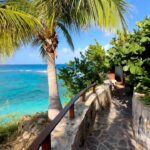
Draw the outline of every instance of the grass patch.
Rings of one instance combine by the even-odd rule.
[[[0,116],[0,145],[3,144],[7,143],[9,141],[13,140],[20,134],[18,130],[18,127],[19,125],[22,121],[20,116],[16,114],[6,114],[8,115]],[[31,122],[35,122],[36,123],[38,118],[43,118],[47,120],[48,120],[47,112],[39,112],[41,113],[37,113],[32,115],[26,115],[29,116],[31,118]]]
[[[4,143],[10,139],[10,138],[16,134],[17,134],[18,126],[18,124],[16,123],[8,123],[0,125],[0,144],[3,143]]]
[[[9,114],[0,116],[0,144],[4,143],[9,140],[12,139],[10,138],[17,134],[18,126],[18,115],[16,113],[13,113]]]
[[[144,104],[149,105],[150,105],[150,94],[149,94],[147,95],[146,95],[140,99]]]

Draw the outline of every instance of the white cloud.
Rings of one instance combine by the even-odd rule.
[[[104,32],[104,36],[107,37],[111,37],[113,34],[113,32],[105,31]]]
[[[71,49],[65,48],[64,47],[62,51],[65,53],[68,53],[70,50]]]
[[[87,46],[83,49],[86,50],[87,50],[89,46]]]
[[[103,46],[106,51],[111,48],[111,45],[109,44],[107,44]]]
[[[87,45],[85,48],[78,48],[73,51],[72,51],[68,48],[63,48],[63,49],[58,51],[58,59],[57,57],[56,62],[57,64],[68,63],[69,61],[74,59],[74,57],[80,58],[80,52],[82,52],[84,54],[88,47]]]

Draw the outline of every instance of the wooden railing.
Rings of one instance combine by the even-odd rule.
[[[51,150],[51,133],[62,119],[66,114],[69,110],[69,118],[72,119],[75,117],[74,109],[74,105],[77,100],[82,96],[84,98],[81,100],[85,101],[85,95],[88,90],[92,88],[93,88],[93,92],[95,93],[96,83],[93,84],[83,90],[79,93],[73,98],[71,100],[60,112],[55,118],[55,119],[50,122],[46,127],[38,136],[33,142],[28,149],[29,150],[38,150],[41,146],[42,150]]]

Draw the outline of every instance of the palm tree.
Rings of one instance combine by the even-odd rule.
[[[83,28],[87,28],[94,25],[97,25],[106,30],[113,31],[117,28],[121,29],[121,28],[125,29],[126,26],[124,17],[126,13],[128,6],[125,0],[68,0],[33,0],[32,2],[27,0],[28,1],[27,2],[32,4],[36,10],[37,19],[40,23],[42,25],[42,29],[39,30],[39,26],[37,32],[31,32],[32,35],[35,35],[34,43],[39,43],[41,46],[41,51],[42,55],[47,57],[48,69],[48,79],[49,91],[50,103],[48,111],[48,116],[52,120],[62,107],[60,102],[58,90],[56,73],[55,62],[56,52],[57,54],[58,40],[57,29],[60,28],[72,49],[74,49],[73,43],[71,37],[69,33],[70,30],[77,31]],[[16,12],[22,13],[22,9],[18,8]],[[34,16],[34,14],[29,13],[29,16]],[[0,17],[0,23],[2,18],[5,14]],[[26,12],[26,10],[23,10],[23,13]],[[10,3],[9,6],[13,6]],[[8,23],[12,21],[10,19]],[[16,0],[18,3],[20,1]],[[26,1],[26,0],[22,0],[22,1]]]

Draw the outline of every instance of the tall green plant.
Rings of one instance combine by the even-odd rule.
[[[122,66],[126,76],[126,83],[130,84],[132,86],[137,86],[138,88],[139,89],[145,91],[149,89],[150,87],[145,83],[149,81],[147,80],[150,76],[150,53],[149,49],[150,45],[150,17],[148,17],[143,20],[144,21],[138,22],[137,21],[137,25],[138,29],[133,31],[132,33],[128,33],[124,38],[121,33],[120,35],[119,33],[118,37],[113,39],[111,43],[113,46],[108,52],[108,59],[111,65],[116,66],[120,65],[121,66]]]
[[[94,82],[101,83],[105,77],[105,73],[107,72],[107,66],[105,63],[105,52],[103,48],[97,41],[95,45],[89,45],[88,49],[86,50],[85,54],[81,53],[80,52],[80,57],[82,58],[74,58],[74,60],[69,62],[66,67],[65,67],[62,69],[60,69],[59,76],[59,78],[63,80],[64,85],[67,89],[67,94],[65,95],[69,98],[78,93],[78,92]]]

